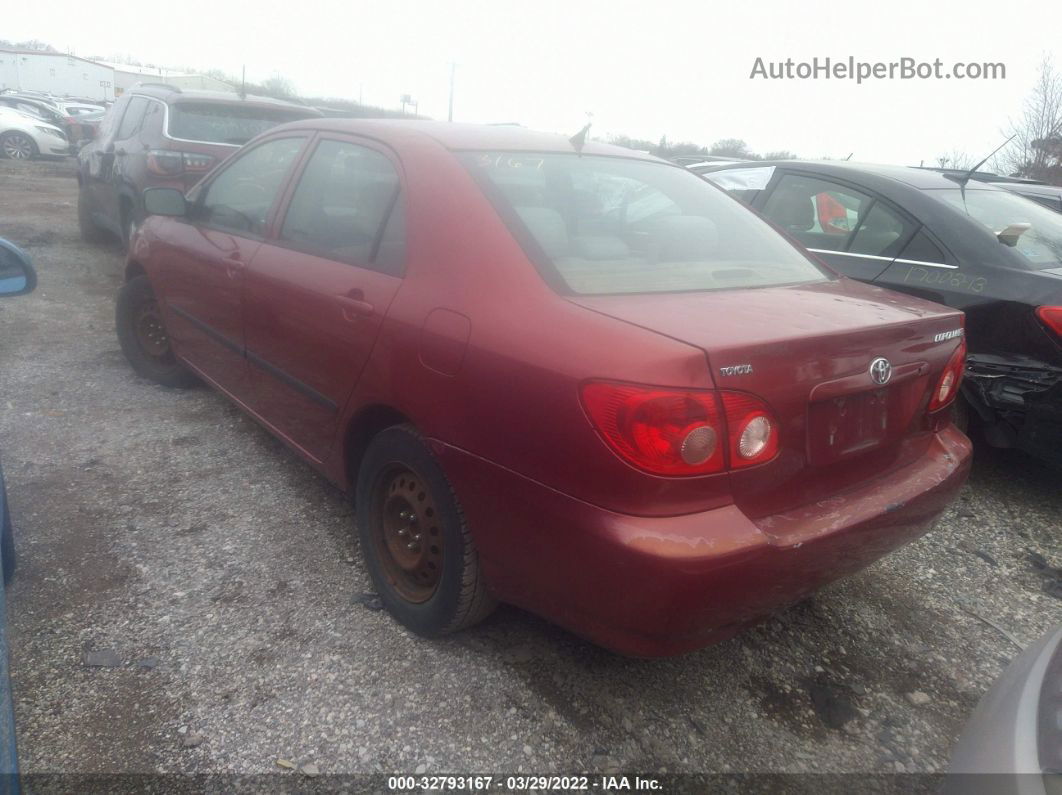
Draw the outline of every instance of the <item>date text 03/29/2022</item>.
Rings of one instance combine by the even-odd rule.
[[[570,776],[526,775],[495,776],[487,775],[415,775],[411,776],[390,776],[387,781],[388,789],[393,792],[436,791],[456,790],[467,791],[539,792],[582,791],[614,792],[637,791],[660,791],[664,788],[659,780],[651,777],[616,775],[600,775],[596,776],[578,775]]]

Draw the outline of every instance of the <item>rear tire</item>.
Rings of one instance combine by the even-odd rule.
[[[119,292],[116,309],[116,330],[122,350],[132,367],[139,375],[161,385],[178,388],[186,388],[197,384],[197,378],[179,362],[172,350],[169,339],[162,322],[161,311],[147,275],[139,275],[124,284]]]
[[[410,424],[389,427],[373,438],[359,468],[356,496],[357,522],[362,553],[378,594],[393,617],[411,630],[424,637],[437,637],[464,629],[484,619],[497,605],[486,589],[475,546],[454,490],[420,436]]]
[[[26,134],[16,131],[10,131],[0,136],[0,154],[9,159],[20,160],[29,160],[39,156],[39,150],[35,142]]]
[[[106,232],[96,225],[92,218],[89,202],[85,188],[79,189],[77,206],[78,222],[81,239],[85,242],[95,244],[103,243],[109,241],[109,236]]]

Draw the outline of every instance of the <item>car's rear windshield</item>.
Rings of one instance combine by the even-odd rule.
[[[306,118],[312,114],[293,109],[275,108],[240,104],[179,102],[170,106],[168,128],[168,134],[174,138],[211,143],[242,145],[255,136],[279,124]]]
[[[668,164],[626,158],[558,153],[466,152],[461,155],[533,262],[548,271],[549,280],[561,289],[582,295],[716,290],[813,282],[831,278],[753,212],[692,173]]]
[[[950,205],[984,226],[997,235],[1014,224],[1030,224],[1029,228],[1018,236],[1013,249],[1020,254],[1030,268],[1038,270],[1062,267],[1062,215],[1031,200],[1003,190],[968,189],[964,191],[957,188],[926,190],[927,194]]]

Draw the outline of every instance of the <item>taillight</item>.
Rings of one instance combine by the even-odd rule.
[[[721,393],[730,443],[730,466],[735,469],[759,464],[771,459],[778,451],[778,434],[776,424],[762,400],[748,393],[725,391]]]
[[[1062,340],[1062,307],[1056,306],[1042,306],[1036,309],[1036,314],[1040,321],[1053,332],[1058,337]]]
[[[207,172],[213,165],[216,159],[209,155],[188,153],[186,151],[183,156],[185,170],[191,172]]]
[[[583,386],[582,397],[589,418],[608,446],[629,463],[654,474],[678,476],[709,474],[724,471],[728,456],[732,467],[749,466],[767,461],[776,454],[778,447],[778,428],[761,400],[743,393],[702,390],[680,390],[593,381]]]
[[[152,173],[162,176],[177,176],[186,172],[199,173],[208,171],[216,160],[213,156],[169,150],[150,150],[147,154],[147,167]]]
[[[928,406],[928,411],[933,412],[945,407],[953,401],[958,393],[965,367],[966,347],[965,340],[961,340],[959,345],[950,358],[941,376],[936,385]]]

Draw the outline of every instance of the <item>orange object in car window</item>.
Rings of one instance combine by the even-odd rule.
[[[824,192],[816,195],[815,199],[818,220],[823,232],[829,234],[846,235],[850,232],[847,211],[845,207],[828,193]]]

